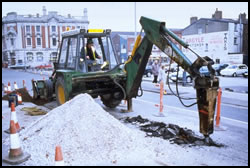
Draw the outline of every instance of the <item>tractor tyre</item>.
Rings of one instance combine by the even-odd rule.
[[[61,77],[59,77],[56,82],[55,90],[56,96],[56,100],[58,105],[62,105],[63,104],[67,101],[66,94],[66,90],[64,82],[64,79]]]
[[[45,80],[45,85],[47,89],[47,100],[51,101],[53,98],[53,82],[50,80]]]
[[[114,94],[105,94],[107,95],[103,95],[99,96],[101,97],[101,100],[105,106],[110,108],[114,108],[120,104],[121,102],[121,100],[120,99],[116,99],[114,96]]]

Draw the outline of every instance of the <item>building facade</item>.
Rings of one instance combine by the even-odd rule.
[[[193,17],[189,20],[191,21],[190,25],[183,29],[182,38],[185,42],[189,44],[190,48],[201,56],[208,56],[213,59],[215,63],[231,63],[235,64],[240,63],[247,63],[243,57],[249,57],[244,53],[248,53],[248,49],[244,48],[245,43],[248,43],[245,36],[247,36],[245,27],[249,24],[246,18],[246,14],[240,14],[238,19],[235,20],[231,19],[226,19],[222,18],[222,11],[218,11],[217,8],[215,12],[212,16],[212,18],[200,18],[199,21],[197,17]],[[193,62],[197,57],[190,50],[183,48],[183,53],[189,57]]]
[[[61,33],[68,29],[81,29],[79,28],[88,29],[89,24],[86,7],[83,11],[83,16],[73,17],[69,14],[67,17],[63,16],[57,14],[57,12],[51,11],[47,12],[45,7],[43,7],[43,14],[41,17],[39,14],[33,15],[23,16],[25,15],[19,15],[15,12],[8,13],[5,17],[2,18],[2,62],[8,62],[9,65],[25,65],[33,67],[40,65],[52,63],[51,62],[56,59],[58,46],[59,46],[61,38]]]
[[[134,32],[112,32],[112,40],[114,44],[116,52],[120,58],[121,62],[122,62],[126,61],[129,55],[131,55],[134,45],[135,39]],[[153,46],[150,58],[149,57],[149,62],[152,63],[153,61],[153,60],[161,58],[163,61],[164,62],[169,62],[170,58],[157,47],[158,46],[153,45]],[[182,35],[182,29],[169,29],[173,32],[181,39]],[[181,45],[177,44],[178,43],[174,41],[180,48],[180,49],[182,48]],[[142,38],[145,36],[144,32],[142,32]]]

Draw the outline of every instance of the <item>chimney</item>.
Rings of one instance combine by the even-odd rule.
[[[71,18],[71,14],[68,14],[68,18]]]
[[[83,15],[84,20],[88,21],[86,20],[88,20],[87,9],[88,8],[84,8],[84,13],[83,11],[84,17]]]
[[[213,19],[222,19],[222,11],[218,11],[218,8],[216,8],[216,10],[214,14],[212,16]]]
[[[192,24],[198,20],[198,17],[191,17],[190,20],[190,24]]]
[[[37,12],[36,17],[39,17],[39,13],[38,14]]]
[[[242,14],[240,14],[239,17],[238,21],[241,23],[246,23],[246,14],[244,13]]]
[[[46,8],[47,7],[43,6],[43,16],[47,15],[46,14]]]

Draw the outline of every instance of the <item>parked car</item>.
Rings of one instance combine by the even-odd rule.
[[[175,63],[174,63],[172,64],[171,64],[170,68],[170,72],[176,72],[177,70],[177,66],[179,66]],[[165,65],[165,72],[167,73],[169,70],[169,64],[167,65]]]
[[[207,67],[208,66],[202,66],[199,70],[199,72],[205,76],[210,76],[210,72]]]
[[[176,82],[177,78],[177,72],[174,72],[170,74],[170,79],[174,82]],[[178,76],[178,80],[181,81],[183,80],[183,74],[184,70],[181,68],[180,70],[179,68]],[[188,83],[192,83],[193,78],[191,76],[187,71],[186,74],[186,82]]]
[[[152,73],[152,66],[151,65],[147,65],[145,71],[144,70],[144,75],[148,76],[146,77],[151,77]]]
[[[47,70],[53,69],[52,65],[50,64],[43,64],[45,65],[41,65],[34,67],[37,69],[49,69]]]
[[[234,77],[242,75],[247,72],[248,72],[248,68],[247,65],[243,64],[236,64],[234,65],[230,65],[226,68],[222,70],[221,71],[221,75],[224,76],[232,76]]]
[[[246,72],[244,72],[243,75],[246,79],[248,76],[248,71]]]
[[[13,69],[23,69],[28,68],[26,69],[30,68],[30,65],[18,64],[14,65],[9,65],[8,68]]]
[[[222,74],[220,74],[221,70],[225,69],[228,65],[229,67],[229,64],[224,63],[226,64],[216,64],[212,65],[212,66],[215,71],[215,75],[218,76]]]

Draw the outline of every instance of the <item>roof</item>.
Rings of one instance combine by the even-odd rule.
[[[222,19],[207,18],[200,18],[200,19],[194,22],[183,29],[184,30],[193,25],[196,24],[201,21],[204,20],[215,22],[231,23],[239,23],[239,21],[237,20],[224,18]],[[243,22],[242,24],[244,24]]]
[[[58,16],[56,12],[52,12],[47,15],[41,15],[37,16],[31,15],[18,15],[14,12],[12,12],[2,18],[2,23],[7,23],[20,22],[24,22],[41,23],[46,23],[50,21],[51,19],[55,19],[58,22],[65,23],[88,23],[90,22],[83,17],[84,16],[80,17],[66,17],[59,15]]]

